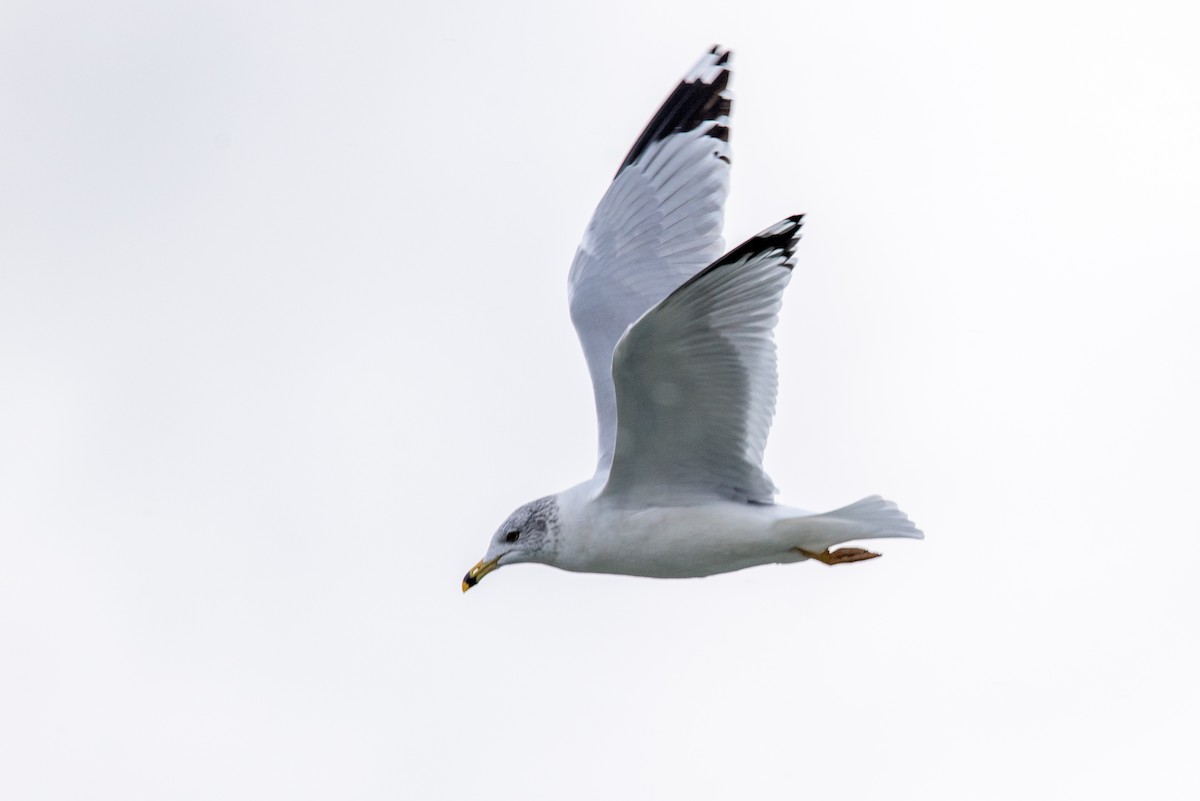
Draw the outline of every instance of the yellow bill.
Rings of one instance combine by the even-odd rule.
[[[490,561],[482,560],[470,569],[465,576],[462,583],[462,590],[464,593],[479,582],[484,576],[491,572],[499,566],[500,556],[495,559]]]

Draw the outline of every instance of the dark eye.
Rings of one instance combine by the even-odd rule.
[[[520,535],[519,530],[513,530],[508,532],[505,536],[505,541],[508,543],[512,543],[517,541]]]

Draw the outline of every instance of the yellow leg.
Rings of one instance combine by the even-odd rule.
[[[880,556],[880,554],[872,552],[859,548],[840,548],[834,551],[813,552],[800,548],[793,549],[807,557],[821,562],[827,565],[831,565],[862,561]]]

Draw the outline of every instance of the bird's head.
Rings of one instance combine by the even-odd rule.
[[[464,593],[476,584],[486,575],[502,565],[523,562],[550,562],[557,548],[558,528],[558,505],[554,496],[548,496],[525,504],[512,513],[498,529],[492,538],[486,556],[468,572],[462,581],[462,589]]]

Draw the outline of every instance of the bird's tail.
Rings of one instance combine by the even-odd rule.
[[[892,538],[923,539],[924,535],[896,504],[874,494],[842,508],[821,514],[788,519],[781,522],[789,528],[788,532],[795,541],[792,546],[815,552],[823,551],[841,543],[853,540]]]

